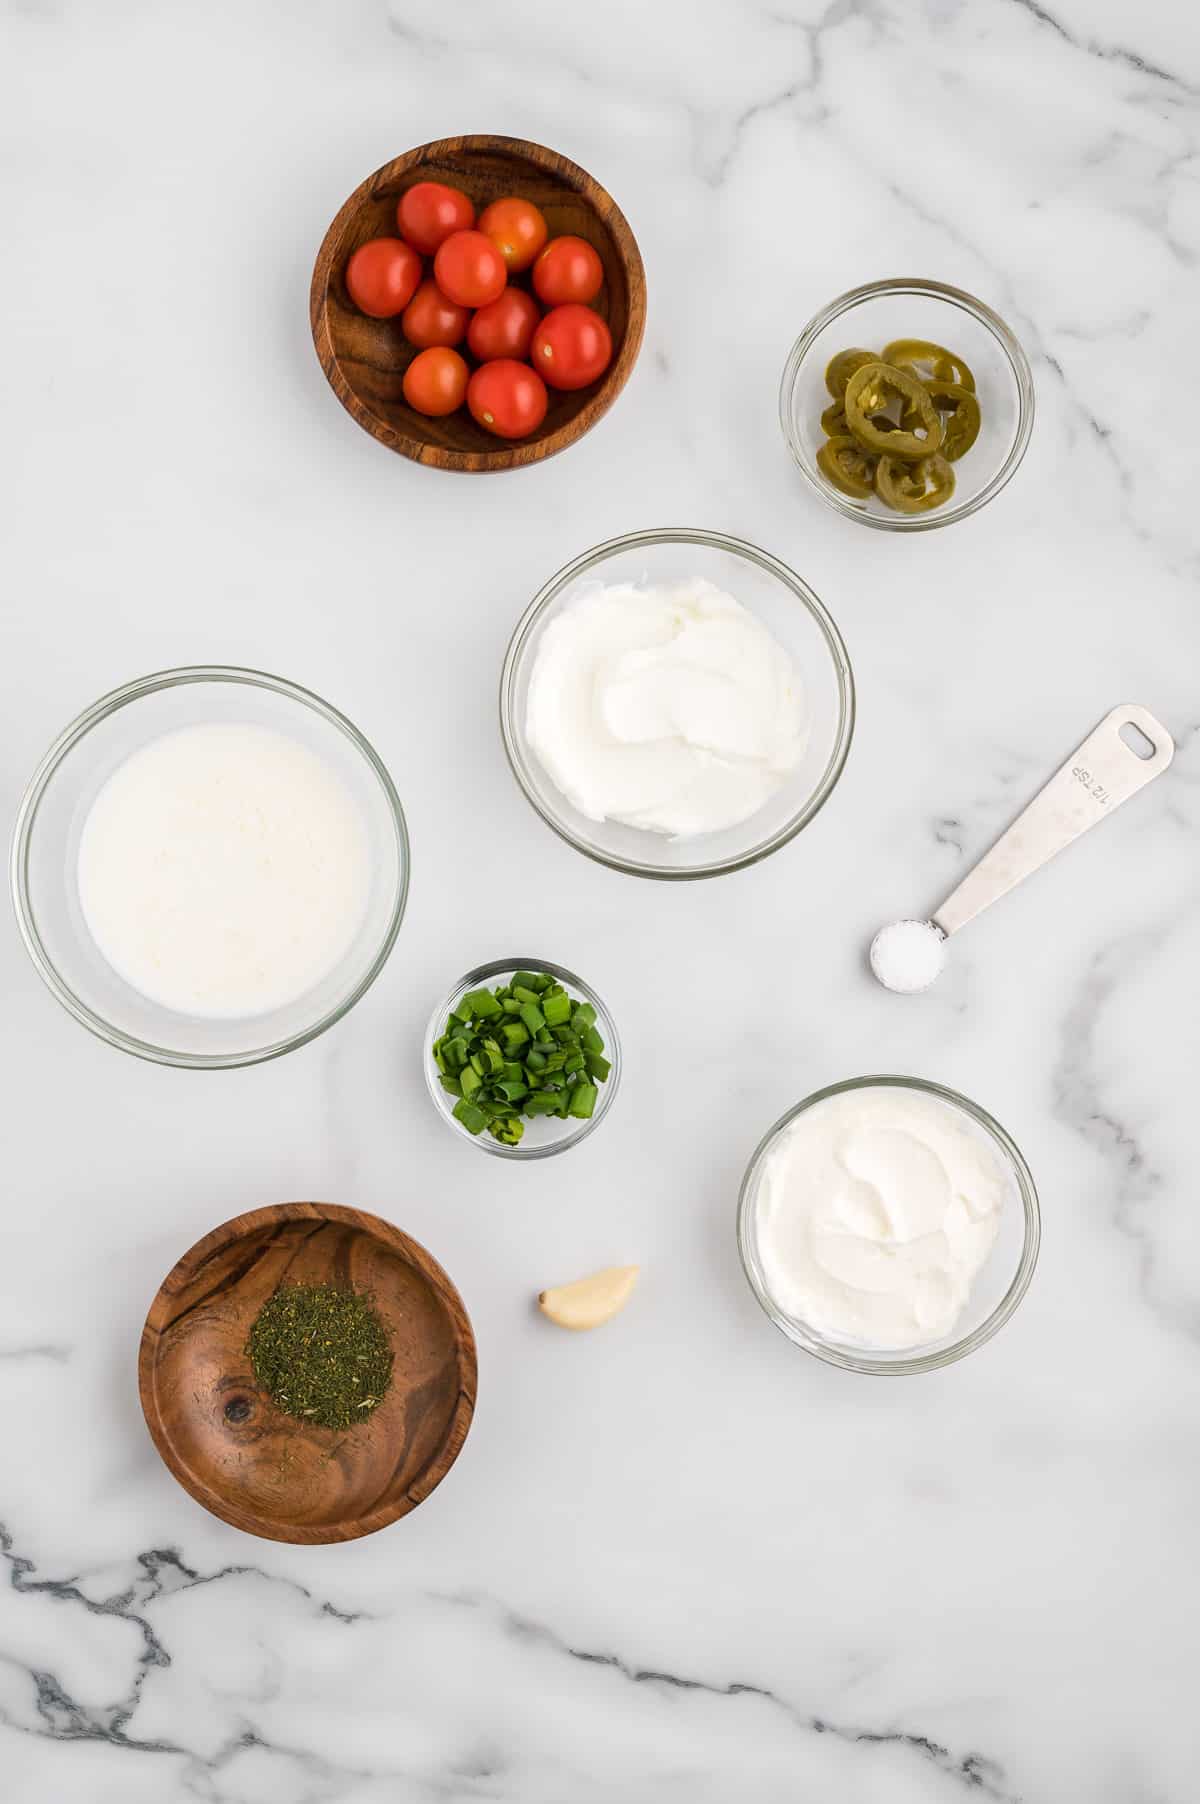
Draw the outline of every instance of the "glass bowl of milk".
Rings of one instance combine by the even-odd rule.
[[[322,698],[282,678],[230,666],[168,670],[131,682],[97,701],[60,734],[33,775],[18,812],[10,862],[19,929],[36,968],[61,1003],[88,1029],[123,1051],[165,1064],[195,1068],[233,1067],[275,1058],[316,1037],[345,1015],[380,973],[400,928],[409,878],[409,846],[401,802],[381,759],[354,725]]]
[[[796,1105],[763,1136],[743,1180],[738,1209],[738,1245],[747,1278],[763,1310],[789,1339],[829,1364],[869,1374],[902,1375],[949,1365],[988,1341],[1011,1316],[1028,1288],[1040,1248],[1040,1208],[1032,1174],[1014,1141],[984,1109],[950,1089],[917,1078],[875,1075],[835,1084]]]
[[[628,874],[666,880],[708,878],[751,865],[786,844],[811,821],[833,792],[848,756],[856,711],[853,675],[845,644],[829,612],[803,580],[769,552],[718,532],[681,528],[635,532],[580,555],[545,584],[519,621],[506,654],[500,688],[501,733],[512,770],[530,805],[557,834],[590,858]]]

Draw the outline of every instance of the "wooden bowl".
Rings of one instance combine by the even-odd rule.
[[[385,165],[356,189],[331,224],[316,259],[310,294],[311,327],[318,356],[331,387],[356,422],[380,442],[414,460],[437,468],[478,472],[503,470],[535,463],[574,444],[608,410],[626,382],[639,352],[645,320],[645,277],[640,253],[629,225],[611,197],[579,165],[536,143],[499,136],[475,135],[426,143]],[[494,199],[513,194],[533,201],[546,216],[551,237],[570,233],[591,242],[604,264],[605,282],[593,305],[608,323],[613,338],[613,361],[598,383],[572,393],[549,390],[550,404],[541,429],[527,440],[503,441],[489,434],[463,409],[441,420],[416,413],[402,398],[403,375],[416,350],[404,340],[398,319],[376,320],[359,313],[347,295],[343,274],[348,257],[367,239],[397,234],[396,205],[405,190],[421,180],[437,180],[466,191],[479,212]],[[527,272],[513,281],[528,287]]]
[[[184,1254],[160,1287],[145,1322],[139,1353],[139,1389],[146,1422],[159,1453],[177,1480],[209,1511],[241,1530],[273,1540],[310,1544],[347,1540],[379,1530],[416,1507],[444,1477],[461,1449],[472,1418],[476,1388],[476,1354],[473,1333],[461,1297],[443,1270],[425,1249],[383,1219],[335,1204],[297,1202],[259,1208],[218,1226]],[[266,1299],[283,1282],[334,1282],[368,1291],[391,1336],[394,1358],[391,1388],[369,1419],[348,1431],[325,1430],[284,1414],[256,1385],[245,1349],[249,1329]]]

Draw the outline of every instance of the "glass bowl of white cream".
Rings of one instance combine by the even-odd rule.
[[[66,728],[37,767],[20,805],[12,845],[10,878],[20,932],[40,976],[75,1019],[114,1047],[159,1063],[194,1068],[237,1067],[276,1057],[314,1038],[341,1018],[379,975],[400,929],[409,881],[409,846],[401,802],[381,759],[354,725],[322,698],[280,677],[234,667],[204,666],[164,671],[133,681],[101,698]]]
[[[958,1360],[991,1338],[1013,1313],[1031,1281],[1040,1245],[1040,1209],[1032,1174],[1014,1141],[984,1109],[948,1088],[916,1078],[870,1075],[819,1090],[787,1113],[761,1140],[743,1181],[738,1208],[738,1245],[747,1278],[764,1311],[789,1339],[829,1364],[868,1374],[902,1375],[937,1369]]]
[[[668,880],[709,877],[752,864],[788,842],[814,817],[833,791],[848,755],[855,715],[854,682],[847,649],[832,617],[805,582],[770,553],[720,533],[684,528],[634,532],[586,552],[550,579],[527,608],[510,642],[501,677],[500,708],[504,746],[517,781],[541,819],[584,855],[629,874]]]

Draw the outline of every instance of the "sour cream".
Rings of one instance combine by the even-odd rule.
[[[345,956],[363,919],[368,892],[369,850],[363,813],[337,773],[303,743],[271,729],[249,724],[205,723],[166,734],[144,745],[115,770],[98,794],[83,826],[78,859],[78,893],[86,925],[105,959],[128,984],[161,1006],[189,1015],[226,1018],[258,1015],[283,1006],[318,984]]]
[[[756,617],[729,595],[703,579],[668,585],[616,585],[585,591],[546,626],[539,645],[527,695],[526,732],[530,745],[555,785],[576,809],[593,821],[610,820],[677,838],[718,831],[746,820],[765,804],[804,755],[806,733],[799,677],[791,658]]]
[[[992,1250],[1014,1182],[999,1150],[976,1123],[953,1105],[924,1091],[882,1086],[844,1092],[805,1109],[779,1137],[766,1159],[756,1204],[755,1237],[764,1284],[781,1312],[830,1338],[882,1349],[912,1348],[950,1336],[968,1301],[973,1281]]]

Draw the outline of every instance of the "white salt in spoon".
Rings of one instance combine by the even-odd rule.
[[[1176,749],[1169,731],[1145,707],[1130,703],[1113,709],[1058,771],[928,920],[899,920],[879,930],[870,946],[871,970],[886,988],[912,994],[930,987],[944,968],[947,938],[1038,869],[1168,767]]]

